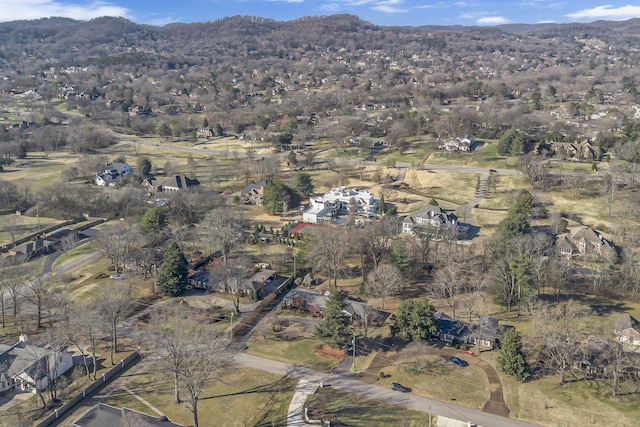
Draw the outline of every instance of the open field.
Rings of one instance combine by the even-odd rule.
[[[297,380],[279,377],[275,375],[231,365],[220,376],[221,380],[210,378],[202,392],[199,404],[199,415],[202,425],[210,425],[214,419],[216,425],[233,426],[255,426],[282,425],[286,417],[288,409]],[[127,387],[159,409],[173,421],[185,425],[192,425],[192,416],[186,404],[174,404],[173,399],[173,381],[166,381],[166,373],[157,370],[157,365],[150,364],[145,372],[137,373],[128,380]],[[105,400],[105,403],[119,407],[124,406],[136,409],[151,415],[158,416],[125,390],[118,390]],[[183,396],[186,397],[186,391],[182,390]]]
[[[40,217],[34,217],[22,215],[20,216],[10,213],[12,214],[0,215],[0,245],[8,244],[12,242],[12,232],[16,240],[31,234],[36,233],[40,230],[57,223],[62,223],[63,221],[54,218]]]
[[[334,424],[359,427],[400,425],[410,427],[423,427],[429,425],[427,413],[412,411],[402,407],[364,398],[357,395],[343,392],[330,388],[322,388],[315,394],[309,397],[306,404],[310,409],[310,417],[317,419],[329,419]]]

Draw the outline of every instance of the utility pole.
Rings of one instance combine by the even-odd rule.
[[[432,418],[431,405],[429,405],[429,415],[428,426],[431,427],[432,427]]]
[[[230,341],[233,341],[233,319],[234,313],[232,310],[230,313],[231,324],[230,327]]]
[[[356,363],[356,340],[355,333],[353,334],[352,347],[352,358],[353,356],[352,365],[352,369],[355,375]]]

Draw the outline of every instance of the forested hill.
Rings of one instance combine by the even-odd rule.
[[[596,22],[588,24],[571,24],[507,25],[495,27],[428,26],[418,27],[386,27],[374,25],[351,15],[336,15],[303,18],[286,22],[256,17],[235,16],[205,23],[173,24],[162,27],[140,25],[125,19],[105,17],[86,21],[79,21],[63,18],[52,18],[29,21],[15,21],[0,24],[0,56],[9,59],[27,55],[43,55],[60,60],[71,60],[126,51],[136,48],[160,53],[188,55],[204,55],[212,49],[226,48],[237,49],[246,53],[268,50],[281,51],[309,46],[314,47],[357,49],[399,49],[433,47],[443,49],[443,40],[453,33],[466,41],[499,41],[505,34],[521,37],[524,44],[531,39],[558,39],[569,41],[576,39],[598,39],[621,48],[635,48],[640,38],[640,21],[636,19],[622,22]]]

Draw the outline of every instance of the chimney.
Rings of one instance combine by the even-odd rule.
[[[21,334],[19,337],[19,342],[22,342],[26,343],[28,342],[28,338],[26,334]]]

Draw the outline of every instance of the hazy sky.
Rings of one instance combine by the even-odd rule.
[[[84,20],[100,16],[122,16],[139,23],[162,25],[173,22],[202,22],[235,15],[247,15],[267,17],[279,20],[289,20],[304,16],[345,13],[357,15],[366,20],[379,25],[408,25],[413,26],[430,24],[449,25],[483,25],[488,26],[509,23],[576,22],[589,22],[601,19],[610,20],[624,20],[640,16],[640,3],[633,4],[626,1],[610,0],[597,1],[591,0],[572,1],[552,0],[439,1],[419,0],[111,0],[102,1],[80,0],[0,0],[0,21],[7,21],[55,16],[61,16]]]

